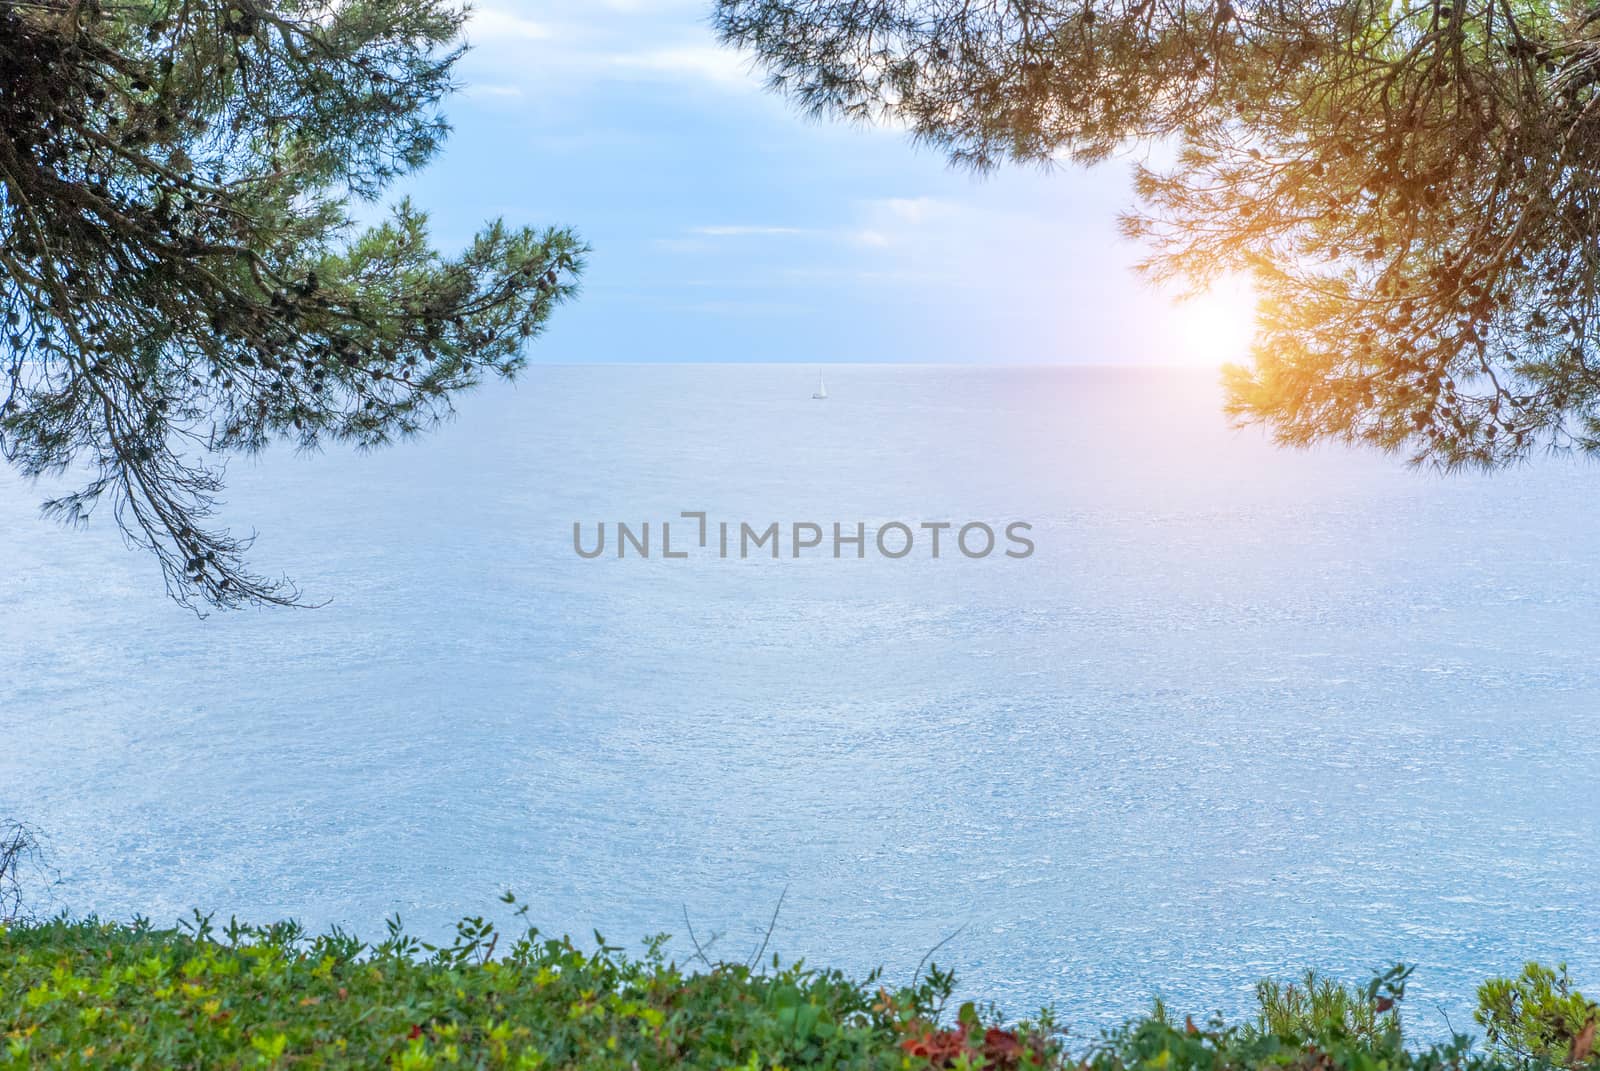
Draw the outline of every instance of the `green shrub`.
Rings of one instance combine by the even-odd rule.
[[[1216,1018],[1198,1027],[1191,1018],[1177,1026],[1159,1001],[1153,1013],[1108,1033],[1090,1052],[1077,1071],[1389,1071],[1507,1071],[1506,1066],[1487,1054],[1472,1053],[1470,1039],[1459,1037],[1447,1044],[1411,1050],[1402,1044],[1399,1011],[1410,969],[1397,966],[1356,990],[1311,973],[1299,984],[1261,983],[1257,990],[1259,1008],[1255,1022],[1233,1027]]]
[[[1499,978],[1488,980],[1479,988],[1476,1021],[1484,1027],[1486,1040],[1494,1051],[1517,1063],[1578,1067],[1600,1067],[1600,1052],[1596,1051],[1596,1030],[1600,1017],[1600,1007],[1572,988],[1565,964],[1554,970],[1529,962],[1517,979]]]
[[[897,1071],[930,1064],[908,1050],[934,1030],[953,981],[937,969],[917,985],[895,993],[803,966],[717,964],[692,974],[664,958],[664,937],[648,943],[642,958],[631,958],[596,935],[598,949],[585,953],[567,939],[544,939],[533,929],[506,946],[494,926],[478,917],[460,923],[453,944],[436,948],[406,935],[395,921],[386,940],[371,947],[337,930],[312,938],[293,922],[257,928],[231,923],[220,932],[199,917],[182,931],[62,919],[0,930],[0,1067],[301,1068],[559,1068],[646,1071],[656,1068],[852,1068]],[[1045,1031],[1029,1027],[990,1035],[969,1006],[963,1009],[959,1045],[942,1051],[960,1071],[987,1065],[999,1071],[1036,1071],[1057,1058]]]
[[[701,953],[697,972],[668,960],[660,937],[635,959],[597,936],[594,952],[529,930],[511,941],[481,917],[462,921],[449,945],[432,946],[405,934],[396,919],[384,941],[370,946],[336,929],[314,938],[292,923],[216,928],[200,916],[179,930],[65,919],[0,927],[0,1068],[510,1068],[585,1071],[654,1071],[671,1068],[717,1071],[1070,1071],[1516,1071],[1519,1061],[1470,1052],[1467,1040],[1412,1051],[1402,1045],[1394,1003],[1402,997],[1406,972],[1398,969],[1355,991],[1309,976],[1302,986],[1262,986],[1260,1015],[1248,1026],[1173,1024],[1162,1009],[1103,1035],[1070,1057],[1050,1016],[1003,1026],[995,1009],[965,1004],[946,1017],[954,978],[938,969],[891,993],[874,973],[862,981],[800,965],[713,964]]]
[[[1257,997],[1260,1008],[1256,1024],[1246,1030],[1259,1036],[1274,1036],[1284,1039],[1310,1039],[1339,1036],[1374,1045],[1391,1034],[1400,1037],[1399,1004],[1409,972],[1399,968],[1377,978],[1362,992],[1309,970],[1300,984],[1283,984],[1275,980],[1264,980],[1257,985]]]

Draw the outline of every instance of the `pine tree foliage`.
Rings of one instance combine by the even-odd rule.
[[[380,226],[357,227],[359,207],[433,156],[447,130],[437,108],[448,91],[465,12],[434,0],[0,0],[0,434],[0,450],[27,476],[83,474],[82,488],[45,504],[48,513],[74,523],[108,500],[128,539],[157,556],[171,595],[196,609],[298,601],[293,584],[252,574],[243,558],[250,541],[230,535],[213,517],[224,457],[286,440],[308,449],[330,439],[372,448],[423,429],[449,414],[452,396],[488,375],[511,375],[556,305],[573,295],[585,248],[570,231],[489,224],[457,258],[442,256],[429,242],[426,216],[403,201]]]
[[[1600,449],[1600,6],[1572,0],[778,0],[719,0],[716,17],[723,38],[754,53],[776,87],[816,114],[898,121],[961,164],[983,169],[1006,162],[1099,161],[1131,145],[1157,143],[1176,153],[1171,167],[1136,170],[1141,209],[1122,220],[1125,232],[1150,242],[1146,272],[1198,288],[1233,270],[1251,273],[1261,300],[1251,366],[1227,369],[1228,409],[1239,421],[1266,423],[1283,443],[1302,445],[1324,439],[1369,443],[1442,468],[1510,465],[1542,447]]]

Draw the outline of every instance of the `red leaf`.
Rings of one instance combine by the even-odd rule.
[[[1015,1033],[998,1028],[991,1028],[984,1034],[984,1053],[988,1067],[992,1069],[1002,1069],[1013,1068],[1020,1062],[1023,1052],[1023,1044]]]

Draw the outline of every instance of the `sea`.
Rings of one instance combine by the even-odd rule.
[[[1589,461],[1550,455],[1508,472],[1440,475],[1367,450],[1290,450],[1224,419],[1215,371],[1148,368],[830,365],[543,365],[466,397],[449,425],[381,452],[272,450],[230,463],[223,518],[237,532],[257,532],[253,565],[294,579],[314,607],[193,615],[167,600],[154,561],[124,544],[108,508],[74,531],[40,518],[38,502],[59,488],[0,473],[0,811],[40,829],[55,880],[33,886],[38,909],[169,924],[194,911],[382,935],[387,917],[430,939],[467,914],[519,925],[497,898],[512,890],[543,932],[635,948],[658,932],[687,961],[689,926],[712,958],[772,957],[908,983],[927,957],[1010,1018],[1048,1007],[1085,1039],[1163,999],[1176,1014],[1248,1016],[1255,982],[1317,970],[1357,984],[1396,962],[1415,966],[1404,1008],[1414,1038],[1471,1033],[1475,985],[1533,960],[1568,963],[1578,984],[1600,991],[1600,476]]]

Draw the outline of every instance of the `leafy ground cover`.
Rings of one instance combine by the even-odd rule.
[[[672,962],[663,936],[632,956],[598,937],[592,950],[528,929],[511,939],[483,918],[464,919],[450,945],[433,946],[406,934],[396,919],[384,940],[371,945],[338,930],[313,937],[294,924],[217,926],[200,916],[176,929],[65,918],[0,927],[0,1068],[549,1068],[624,1071],[682,1068],[746,1071],[848,1068],[883,1071],[1479,1071],[1549,1067],[1600,1069],[1594,1049],[1597,1009],[1558,972],[1531,965],[1520,978],[1491,980],[1479,992],[1485,1041],[1415,1048],[1403,1042],[1400,1013],[1407,971],[1398,968],[1358,989],[1311,976],[1293,985],[1263,982],[1257,1019],[1242,1024],[1177,1022],[1162,1007],[1096,1039],[1069,1039],[1047,1012],[1024,1022],[1003,1022],[993,1008],[951,1004],[954,978],[934,967],[893,991],[876,975],[861,980],[799,964]]]

